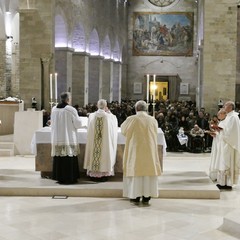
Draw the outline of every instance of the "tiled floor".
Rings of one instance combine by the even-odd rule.
[[[52,199],[52,197],[0,197],[0,240],[80,240],[139,240],[143,239],[152,240],[193,240],[205,240],[214,239],[223,240],[238,239],[233,231],[230,235],[217,229],[222,225],[225,216],[229,213],[240,210],[240,189],[237,185],[231,192],[221,192],[220,199],[204,200],[196,199],[192,200],[188,199],[167,199],[161,198],[151,200],[151,205],[147,207],[141,205],[137,206],[130,204],[128,200],[121,198],[106,198],[70,197],[66,199]],[[209,161],[209,154],[169,153],[164,160],[164,171],[208,171]],[[25,170],[34,170],[34,158],[31,156],[24,157],[0,158],[0,169],[8,171]],[[1,186],[4,180],[0,177]]]

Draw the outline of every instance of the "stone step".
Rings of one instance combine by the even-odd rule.
[[[0,156],[14,156],[14,149],[0,149]]]
[[[12,142],[0,142],[0,149],[14,149],[14,143]]]
[[[240,210],[238,211],[231,212],[224,217],[222,226],[218,229],[234,237],[237,237],[237,239],[240,235]]]

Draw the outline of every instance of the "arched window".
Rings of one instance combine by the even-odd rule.
[[[67,29],[66,24],[62,16],[60,15],[56,15],[55,20],[55,47],[66,47],[68,46],[67,33]]]
[[[74,28],[72,40],[72,46],[75,50],[77,52],[82,52],[86,51],[86,39],[84,29],[81,24],[77,24],[75,28]]]
[[[111,57],[111,43],[108,35],[107,35],[104,40],[102,47],[102,54],[100,55],[104,56],[105,59],[110,59]]]
[[[99,43],[99,37],[97,32],[95,28],[91,33],[90,35],[89,46],[89,53],[92,55],[98,55],[100,54]]]
[[[116,41],[115,46],[112,52],[112,59],[115,61],[120,61],[121,59],[121,55],[120,50],[119,43],[120,42]]]

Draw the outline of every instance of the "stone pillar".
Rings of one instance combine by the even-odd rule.
[[[239,95],[240,91],[240,5],[238,5],[237,8],[237,71],[236,88],[236,92],[235,90],[236,96],[236,102],[240,103],[240,93]]]
[[[203,76],[202,78],[203,68],[203,51],[202,46],[199,46],[198,49],[198,58],[197,62],[198,66],[197,81],[196,98],[196,106],[200,111],[200,109],[203,105]]]
[[[14,96],[18,96],[19,94],[19,44],[16,42],[13,43],[12,61],[12,76],[11,80],[12,94]]]
[[[50,63],[51,57],[47,56],[41,58],[42,68],[42,73],[41,90],[42,88],[41,95],[41,108],[47,109],[50,110],[50,74],[49,69],[50,71]],[[54,75],[53,78],[54,80]],[[54,98],[54,93],[53,96]],[[54,100],[53,98],[52,100]]]
[[[85,97],[86,94],[87,96],[88,88],[88,74],[89,68],[88,70],[89,62],[89,54],[76,52],[77,53],[73,53],[72,68],[72,104],[74,105],[78,104],[80,106],[86,105],[87,103]]]
[[[113,88],[112,86],[113,92],[113,99],[111,100],[115,101],[119,101],[119,90],[121,86],[120,83],[119,78],[120,80],[120,74],[121,76],[120,71],[121,67],[119,66],[121,66],[121,62],[114,62],[113,67]]]
[[[108,100],[106,101],[110,101],[110,87],[111,71],[111,63],[114,61],[110,59],[105,59],[107,60],[103,60],[103,74],[102,91],[102,98]]]
[[[127,73],[128,65],[126,64],[121,64],[122,71],[121,76],[121,99],[126,99],[127,95]]]
[[[6,49],[5,51],[6,55],[6,60],[5,77],[6,89],[6,93],[7,97],[12,95],[12,84],[11,80],[12,74],[12,42],[9,38],[6,42]]]
[[[236,46],[237,36],[237,5],[235,0],[213,0],[209,1],[205,1],[204,8],[204,33],[203,56],[203,108],[204,106],[209,113],[216,113],[218,109],[217,105],[220,98],[224,101],[229,100],[235,101],[236,75],[236,54],[237,50]]]
[[[54,10],[55,4],[55,0],[28,1],[30,5],[26,5],[26,0],[19,0],[20,28],[19,44],[20,58],[20,78],[19,89],[21,98],[25,101],[25,108],[31,107],[31,101],[32,97],[36,98],[37,102],[41,102],[42,91],[41,87],[43,78],[46,78],[45,74],[42,70],[42,61],[40,60],[53,55],[54,45],[54,34],[55,14]],[[45,102],[43,108],[47,107]],[[52,66],[51,62],[49,66]]]
[[[104,58],[100,56],[90,56],[89,61],[89,82],[88,89],[90,89],[92,90],[88,92],[88,99],[89,103],[96,103],[99,99],[101,91],[100,87],[102,80],[102,62]]]
[[[110,64],[110,89],[109,98],[109,102],[112,102],[113,100],[113,88],[114,74],[114,64],[112,61]]]
[[[122,97],[122,93],[121,95],[122,89],[122,65],[120,62],[119,67],[119,81],[118,96],[118,101],[120,104]]]
[[[73,56],[72,56],[74,49],[70,48],[55,48],[55,71],[58,75],[58,87],[57,85],[58,91],[58,100],[61,93],[64,92],[69,91],[67,92],[72,92],[72,62]]]
[[[6,65],[6,61],[5,63],[6,56],[5,54],[1,54],[0,57],[0,98],[5,98],[6,96],[6,84],[5,77]],[[6,51],[6,40],[4,39],[0,39],[0,51],[1,53],[5,53]]]

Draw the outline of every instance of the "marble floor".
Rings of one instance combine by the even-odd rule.
[[[138,206],[132,204],[126,199],[119,197],[112,198],[82,197],[52,198],[51,196],[41,197],[22,197],[18,196],[12,197],[0,196],[0,240],[83,240],[119,240],[117,239],[133,240],[142,239],[157,240],[161,239],[166,240],[207,240],[214,239],[223,240],[240,239],[240,233],[235,229],[239,229],[239,225],[235,228],[231,228],[231,221],[225,217],[234,213],[240,213],[240,188],[238,184],[230,191],[221,191],[219,199],[170,199],[164,198],[152,199],[149,206],[140,205]],[[209,154],[169,153],[164,159],[164,171],[169,172],[197,172],[207,172],[209,164]],[[16,156],[14,157],[0,157],[0,170],[5,171],[34,171],[34,156]],[[0,188],[4,184],[4,180],[0,175]],[[234,225],[239,220],[238,214]],[[224,222],[229,223],[224,225]]]

